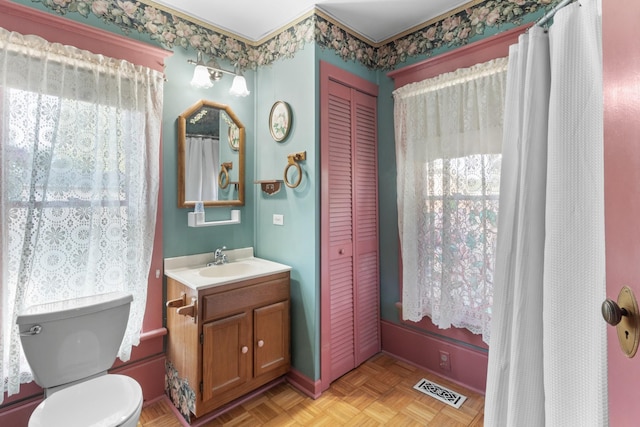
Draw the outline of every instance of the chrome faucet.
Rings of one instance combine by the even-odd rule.
[[[216,265],[220,265],[226,263],[227,263],[227,255],[222,252],[227,249],[225,245],[221,248],[217,248],[215,251],[213,264]]]

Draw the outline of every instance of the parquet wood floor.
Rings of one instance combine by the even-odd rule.
[[[301,393],[286,383],[282,383],[207,423],[205,427],[222,426],[364,426],[390,426],[483,427],[484,396],[462,387],[445,379],[383,354],[379,354],[337,380],[318,399],[314,400]],[[167,398],[143,408],[138,427],[181,427],[181,423],[171,408]],[[460,409],[455,409],[412,388],[422,377],[465,395],[467,399]]]

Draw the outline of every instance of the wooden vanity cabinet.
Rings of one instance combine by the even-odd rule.
[[[201,290],[197,292],[171,278],[167,277],[167,300],[178,299],[184,292],[187,303],[196,298],[196,317],[180,315],[175,308],[167,307],[167,320],[168,334],[167,357],[180,376],[188,380],[195,395],[194,416],[199,417],[224,405],[287,373],[290,367],[290,316],[289,312],[290,296],[289,285],[290,281],[289,272],[285,272],[263,277]]]

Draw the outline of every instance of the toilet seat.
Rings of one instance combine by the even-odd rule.
[[[55,392],[39,404],[33,413],[29,421],[29,427],[50,427],[54,426],[75,427],[107,427],[122,426],[135,415],[136,418],[131,425],[136,425],[142,404],[142,391],[140,385],[133,379],[127,376],[114,374],[107,374],[69,387]]]

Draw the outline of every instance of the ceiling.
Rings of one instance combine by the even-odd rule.
[[[255,43],[316,8],[335,20],[373,42],[381,42],[432,19],[469,2],[469,0],[229,0],[225,1],[179,0],[154,0],[154,3],[184,14]]]

